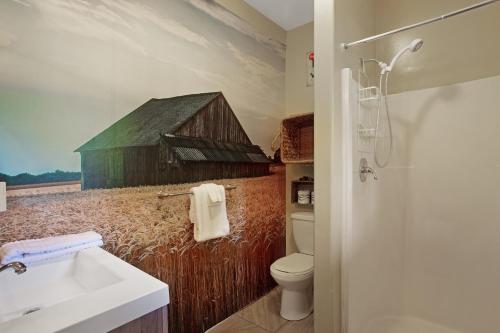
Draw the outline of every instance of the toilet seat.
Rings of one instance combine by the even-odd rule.
[[[271,270],[281,275],[303,276],[312,274],[314,267],[313,256],[300,253],[295,253],[279,259],[274,262],[271,266]]]

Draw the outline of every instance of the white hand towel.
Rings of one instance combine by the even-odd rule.
[[[225,193],[225,189],[224,186],[211,183],[209,184],[202,184],[201,187],[207,191],[210,199],[211,203],[217,204],[223,202]]]
[[[103,245],[102,236],[97,233],[91,231],[78,234],[73,234],[39,239],[23,240],[4,244],[0,249],[0,260],[3,265],[11,262],[18,261],[25,263],[31,263],[52,258],[79,251],[88,248]]]
[[[228,235],[230,231],[229,222],[227,216],[225,198],[225,190],[223,186],[218,186],[219,195],[221,198],[220,204],[213,204],[213,203],[210,197],[208,187],[203,185],[201,186],[192,188],[191,202],[189,215],[191,221],[194,225],[194,237],[196,241],[200,242]]]

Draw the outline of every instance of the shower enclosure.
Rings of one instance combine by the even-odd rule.
[[[500,68],[492,61],[480,61],[493,55],[499,56],[500,48],[490,42],[498,32],[499,0],[477,3],[462,1],[470,6],[439,17],[352,42],[348,29],[338,29],[337,48],[343,46],[345,50],[337,54],[337,61],[342,63],[341,78],[341,108],[334,110],[343,124],[336,139],[342,149],[341,163],[342,177],[342,248],[341,279],[342,333],[500,333]],[[361,0],[351,7],[345,2],[336,17],[338,28],[353,21],[359,25],[373,18],[376,28],[366,25],[363,35],[386,30],[379,27],[389,20],[388,26],[394,28],[396,22],[409,22],[410,9],[430,10],[449,7],[429,7],[430,2],[381,1],[372,2],[373,8],[360,13]],[[383,98],[387,91],[379,81],[385,64],[405,45],[414,45],[408,50],[422,50],[401,59],[389,82],[387,98],[391,127],[385,115]],[[350,49],[404,31],[408,32],[367,45],[362,49]],[[427,25],[450,16],[458,16],[447,23]],[[417,38],[424,38],[425,44],[418,46]],[[359,64],[359,57],[367,57]]]
[[[447,86],[389,95],[394,145],[390,162],[386,168],[375,168],[373,142],[375,133],[369,130],[373,127],[376,99],[380,93],[376,88],[364,85],[356,69],[343,69],[342,74],[342,92],[344,193],[342,287],[343,333],[491,333],[500,331],[500,177],[500,75]],[[368,166],[373,168],[378,180],[368,173],[364,182],[360,179],[360,162],[364,158]],[[387,131],[379,134],[381,140],[387,139]]]

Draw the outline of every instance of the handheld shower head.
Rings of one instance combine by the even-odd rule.
[[[378,61],[378,63],[381,68],[381,73],[379,77],[379,91],[381,92],[379,96],[378,103],[377,117],[374,138],[374,158],[375,164],[379,167],[385,167],[388,165],[393,149],[393,135],[391,122],[389,108],[389,104],[387,99],[388,91],[389,72],[391,72],[398,59],[407,51],[416,52],[423,46],[423,39],[414,39],[411,43],[397,53],[392,60],[389,65]],[[385,111],[387,119],[387,126],[389,133],[389,144],[387,156],[385,160],[381,161],[378,153],[380,124],[382,105],[382,100],[385,105]],[[385,89],[383,89],[384,81],[385,79]]]
[[[422,39],[414,39],[410,44],[409,46],[411,51],[414,52],[418,51],[423,45],[423,43],[424,43]]]
[[[408,51],[415,52],[417,52],[423,45],[423,40],[421,39],[414,39],[411,43],[404,48],[399,51],[394,57],[390,63],[390,65],[386,67],[383,71],[383,73],[392,71],[393,68],[396,63],[403,54]]]

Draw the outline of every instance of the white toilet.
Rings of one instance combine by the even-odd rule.
[[[272,276],[275,280],[282,288],[281,310],[280,313],[282,317],[288,320],[299,320],[308,316],[313,311],[313,258],[314,216],[312,212],[295,212],[291,216],[293,231],[293,236],[298,249],[298,253],[294,253],[275,261],[271,266],[270,270]]]

